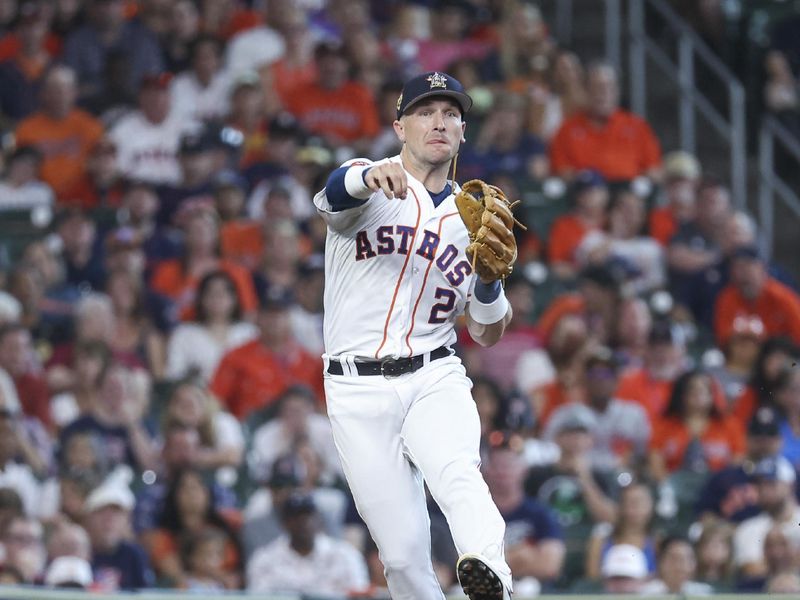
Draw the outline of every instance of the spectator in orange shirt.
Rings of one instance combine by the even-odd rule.
[[[167,296],[176,302],[182,321],[194,319],[194,307],[197,288],[200,280],[207,274],[216,270],[223,270],[232,278],[236,286],[244,314],[251,314],[255,311],[257,300],[250,274],[245,268],[219,257],[219,228],[218,217],[212,207],[200,204],[187,205],[182,216],[185,233],[185,252],[182,258],[163,261],[155,268],[151,283],[152,289]]]
[[[575,276],[577,267],[575,252],[584,238],[590,231],[603,229],[606,219],[606,209],[609,199],[609,194],[606,183],[600,174],[595,171],[587,170],[576,174],[572,192],[575,204],[573,211],[556,219],[550,230],[548,245],[548,257],[552,270],[558,277],[567,279]]]
[[[366,86],[349,78],[349,64],[344,47],[337,43],[327,42],[319,45],[315,51],[315,59],[319,76],[316,82],[295,89],[288,99],[286,108],[295,115],[308,132],[324,137],[327,143],[333,146],[350,145],[357,155],[367,152],[372,137],[378,134],[380,128],[376,104],[372,94]]]
[[[678,230],[681,224],[690,221],[694,218],[697,187],[701,174],[701,168],[697,159],[692,155],[683,151],[675,151],[664,157],[664,197],[665,201],[663,205],[654,207],[650,214],[649,221],[650,235],[665,247]]]
[[[744,431],[732,420],[724,415],[720,408],[722,402],[719,389],[715,387],[713,377],[702,371],[694,370],[684,374],[676,381],[662,419],[655,424],[650,453],[650,474],[658,481],[663,481],[670,473],[683,469],[694,471],[716,471],[738,460],[743,456],[745,448]]]
[[[654,322],[650,334],[648,347],[645,354],[644,366],[626,372],[621,376],[616,396],[621,399],[636,401],[646,410],[654,426],[663,413],[668,403],[674,380],[686,370],[688,362],[684,337],[681,330],[675,325],[667,321],[661,320]]]
[[[41,94],[41,109],[20,123],[16,131],[16,140],[19,145],[33,145],[42,152],[44,159],[41,170],[42,179],[51,186],[57,197],[61,198],[70,187],[84,175],[86,158],[103,133],[103,125],[89,114],[75,107],[77,95],[77,82],[74,71],[68,67],[59,65],[54,67],[44,75]]]
[[[312,84],[317,78],[317,66],[314,58],[312,33],[309,27],[309,21],[307,13],[299,7],[291,6],[277,28],[283,36],[286,44],[285,52],[283,56],[270,65],[273,84],[281,102],[285,106],[292,92],[299,87]]]
[[[606,63],[596,62],[587,69],[588,108],[565,120],[552,141],[550,149],[551,167],[556,174],[570,179],[582,169],[596,169],[609,181],[631,180],[639,176],[647,176],[658,181],[661,176],[661,153],[658,140],[649,125],[641,118],[619,107],[620,94],[617,75],[613,67]]]
[[[321,359],[307,353],[293,337],[289,312],[293,302],[287,294],[277,293],[265,298],[258,313],[257,322],[260,332],[259,338],[227,353],[223,358],[212,381],[211,388],[227,409],[239,419],[244,420],[253,411],[273,405],[282,393],[291,385],[302,384],[311,387],[315,392],[319,401],[324,397]]]
[[[89,210],[100,207],[117,207],[121,204],[125,189],[124,183],[118,167],[116,145],[109,137],[102,137],[93,148],[87,159],[86,172],[82,178],[75,182],[64,194],[60,204],[73,207]]]
[[[237,78],[232,87],[230,99],[231,109],[228,121],[229,126],[241,133],[243,137],[241,148],[241,157],[239,166],[243,169],[266,159],[267,134],[268,128],[265,112],[265,99],[260,80],[255,74],[244,74]]]
[[[720,294],[715,305],[714,329],[719,345],[724,346],[730,336],[737,318],[760,317],[765,329],[768,336],[786,335],[792,338],[795,343],[800,343],[800,298],[795,292],[768,275],[766,267],[755,246],[746,246],[734,250],[731,263],[731,281]]]

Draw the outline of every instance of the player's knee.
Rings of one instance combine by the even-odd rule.
[[[430,560],[429,551],[430,545],[428,535],[419,536],[417,539],[408,538],[404,540],[398,540],[392,544],[392,548],[383,552],[381,558],[387,576],[394,575],[402,577],[405,574],[412,574],[418,571],[421,565],[429,564]]]
[[[435,482],[429,480],[428,484],[438,503],[444,508],[443,504],[459,504],[465,498],[477,493],[483,494],[488,490],[476,463],[466,460],[451,462],[441,472]]]

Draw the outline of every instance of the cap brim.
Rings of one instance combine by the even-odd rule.
[[[436,89],[424,93],[413,99],[408,105],[404,107],[403,111],[400,116],[407,113],[409,109],[424,99],[435,96],[445,96],[453,98],[459,105],[462,111],[462,115],[466,114],[471,109],[473,102],[470,96],[462,92],[451,90],[444,90]]]

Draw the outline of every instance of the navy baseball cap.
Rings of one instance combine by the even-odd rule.
[[[455,78],[445,73],[439,72],[428,72],[417,76],[407,81],[404,86],[397,102],[397,115],[398,119],[413,105],[422,99],[433,96],[447,96],[453,98],[461,108],[462,116],[469,111],[473,103],[471,97],[466,93],[462,84]]]
[[[589,169],[580,171],[576,175],[573,184],[573,194],[577,195],[588,189],[599,187],[605,187],[607,183],[604,177],[597,171]]]
[[[313,498],[310,494],[299,491],[297,492],[293,492],[286,501],[282,508],[283,517],[288,517],[303,514],[312,514],[316,512],[317,508]]]
[[[756,464],[752,474],[754,478],[772,481],[777,481],[787,483],[794,483],[796,479],[796,473],[795,469],[792,465],[785,457],[779,455],[772,457],[764,458]]]
[[[747,431],[750,436],[770,436],[772,437],[780,435],[779,418],[775,410],[770,407],[766,406],[758,409],[749,422]]]

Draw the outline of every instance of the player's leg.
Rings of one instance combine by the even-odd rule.
[[[328,411],[339,456],[359,513],[366,523],[379,551],[384,567],[390,594],[394,600],[443,600],[443,595],[431,563],[430,528],[421,474],[409,462],[404,454],[400,432],[406,408],[388,381],[382,378],[337,377],[325,380]]]
[[[432,495],[447,518],[456,548],[460,555],[475,554],[483,558],[507,588],[511,590],[511,573],[503,555],[504,520],[495,505],[479,469],[480,459],[479,453],[480,425],[476,407],[471,395],[471,385],[460,363],[437,361],[417,373],[414,382],[419,388],[419,397],[407,414],[402,431],[404,441],[424,476]]]

